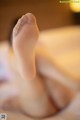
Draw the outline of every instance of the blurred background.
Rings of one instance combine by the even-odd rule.
[[[5,40],[9,41],[11,40],[11,36],[12,30],[14,25],[21,16],[29,12],[33,13],[35,15],[40,31],[46,30],[59,28],[69,26],[78,26],[80,25],[80,0],[77,0],[78,2],[73,3],[69,2],[72,0],[61,0],[63,2],[60,2],[60,0],[1,0],[0,1],[0,42],[7,41]],[[74,30],[73,27],[72,28],[66,29],[61,29],[53,34],[54,30],[49,32],[43,32],[43,34],[42,35],[45,41],[49,41],[49,42],[50,43],[46,42],[49,46],[50,45],[48,50],[49,50],[55,46],[54,42],[55,44],[56,42],[56,46],[54,50],[52,51],[51,49],[50,53],[55,56],[54,59],[56,61],[57,65],[61,67],[63,71],[65,70],[67,74],[65,75],[70,75],[71,79],[74,77],[75,80],[80,80],[80,27],[74,28]],[[8,50],[5,50],[3,54],[3,48],[1,54],[1,42],[0,45],[0,54],[1,58],[0,69],[0,78],[1,82],[6,79],[13,79],[13,76],[16,71],[17,65],[12,56],[12,51]],[[80,82],[74,82],[77,83],[74,85],[76,85],[79,83],[80,86]],[[50,40],[51,38],[52,42],[51,45],[49,39]],[[59,45],[57,41],[62,41],[61,43],[59,42]],[[64,1],[66,1],[70,1],[67,3]],[[2,49],[3,47],[5,45],[2,45]],[[7,68],[10,67],[10,70]],[[12,118],[15,118],[12,116],[11,114]],[[16,79],[14,80],[17,80],[17,76]],[[7,46],[6,44],[5,48]],[[10,54],[8,53],[11,52]],[[7,63],[7,67],[6,65]]]
[[[80,22],[80,15],[78,11],[78,13],[76,12],[72,12],[71,8],[70,7],[69,3],[63,3],[61,4],[59,0],[0,0],[0,41],[8,40],[9,39],[9,35],[12,29],[13,23],[15,20],[16,19],[22,16],[22,15],[27,13],[30,12],[34,14],[36,16],[38,24],[40,30],[44,30],[47,29],[63,27],[64,26],[75,25],[80,23],[79,20]]]

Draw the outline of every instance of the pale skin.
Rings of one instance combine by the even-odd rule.
[[[22,94],[20,90],[19,90],[20,92],[18,96],[21,100],[20,101],[20,107],[25,113],[34,117],[41,117],[41,118],[49,116],[58,112],[60,108],[61,109],[64,108],[68,103],[72,101],[72,100],[75,96],[75,92],[67,86],[60,83],[58,80],[55,82],[54,77],[42,71],[46,71],[46,69],[47,69],[52,72],[53,70],[53,64],[51,58],[47,54],[44,49],[44,47],[39,45],[38,40],[39,35],[39,31],[37,26],[35,17],[31,14],[29,13],[25,15],[20,19],[19,20],[16,26],[14,27],[13,32],[13,48],[15,55],[16,60],[18,65],[18,71],[22,79],[22,83],[24,84],[24,95]],[[10,93],[8,90],[9,96],[5,98],[8,100],[10,99]],[[15,80],[16,87],[18,85],[18,88],[20,88],[19,85]],[[9,89],[9,86],[7,86],[7,89]],[[14,96],[17,96],[15,93]],[[56,85],[58,87],[55,87]],[[55,84],[55,86],[53,85]]]

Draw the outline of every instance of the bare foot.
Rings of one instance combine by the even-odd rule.
[[[44,117],[48,116],[57,112],[55,107],[53,107],[52,102],[51,104],[48,94],[47,96],[47,91],[45,86],[43,82],[43,78],[37,74],[39,73],[36,72],[35,57],[35,52],[36,44],[38,39],[39,33],[38,27],[37,26],[35,17],[30,13],[29,13],[25,15],[20,19],[19,20],[13,31],[13,47],[15,54],[18,65],[19,71],[20,74],[23,79],[24,88],[22,89],[24,93],[25,94],[21,93],[21,98],[22,109],[27,113],[35,117]]]

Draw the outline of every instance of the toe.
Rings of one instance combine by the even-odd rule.
[[[22,16],[18,21],[16,25],[13,30],[13,36],[16,36],[24,25],[27,24],[31,24],[31,25],[36,23],[36,19],[34,15],[30,13],[26,13],[28,14]]]

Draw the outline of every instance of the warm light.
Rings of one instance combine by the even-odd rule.
[[[70,2],[70,7],[73,12],[80,12],[80,0],[75,0],[75,2]]]

